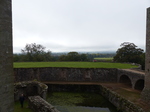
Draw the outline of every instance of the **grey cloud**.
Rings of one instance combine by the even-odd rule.
[[[40,0],[28,0],[24,1],[20,0],[14,0],[13,3],[13,23],[14,45],[14,52],[18,51],[17,47],[18,48],[24,47],[26,43],[36,43],[41,44],[49,49],[53,51],[69,51],[74,50],[78,51],[83,50],[89,51],[106,50],[112,50],[117,49],[122,42],[129,41],[134,43],[138,46],[145,46],[145,38],[146,16],[146,9],[148,6],[149,0],[144,1],[138,0],[112,0],[114,1],[106,0],[47,0],[42,1]]]

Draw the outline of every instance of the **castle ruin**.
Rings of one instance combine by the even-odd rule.
[[[12,17],[11,4],[11,0],[0,0],[0,52],[0,92],[0,112],[12,112],[14,111],[13,106],[14,108],[14,97],[13,76],[13,71],[12,48]],[[147,27],[146,34],[146,55],[145,66],[146,64],[145,73],[146,73],[145,80],[145,85],[144,89],[142,93],[142,98],[148,101],[150,101],[150,8],[148,8],[147,11],[147,24],[146,29]]]

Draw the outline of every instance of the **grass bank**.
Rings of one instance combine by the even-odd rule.
[[[32,68],[47,67],[61,67],[76,68],[116,68],[123,69],[136,68],[137,66],[129,64],[118,63],[98,62],[16,62],[13,64],[14,68]]]

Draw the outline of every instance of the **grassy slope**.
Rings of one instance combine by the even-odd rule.
[[[62,67],[77,68],[118,68],[123,69],[134,68],[138,66],[134,66],[130,64],[114,63],[98,62],[15,62],[14,64],[14,68],[29,68],[44,67]]]

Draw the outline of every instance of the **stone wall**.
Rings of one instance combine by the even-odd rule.
[[[28,97],[29,96],[33,96],[38,95],[42,97],[44,99],[46,99],[47,94],[48,86],[42,83],[35,81],[25,81],[23,82],[19,82],[14,84],[14,99],[15,101],[19,100],[20,95],[23,94],[24,94],[27,99]]]
[[[100,92],[102,96],[103,96],[110,101],[113,105],[117,107],[117,109],[122,111],[123,112],[145,112],[143,109],[133,103],[126,99],[122,97],[116,93],[103,86],[100,86]]]
[[[42,82],[59,81],[69,81],[74,82],[72,81],[79,82],[89,81],[94,82],[117,82],[117,69],[113,69],[97,68],[56,68],[50,67],[48,68],[15,68],[14,70],[15,82],[27,81],[31,80],[35,80],[35,79]]]
[[[109,68],[110,69],[104,68],[58,68],[51,67],[47,68],[15,68],[14,71],[15,82],[28,81],[37,80],[42,82],[48,84],[48,82],[62,82],[60,81],[69,82],[120,82],[120,79],[124,77],[121,76],[126,76],[126,78],[128,78],[130,85],[133,89],[136,89],[143,90],[144,86],[144,83],[145,73],[143,72],[132,70],[121,69],[117,69]],[[125,81],[124,83],[126,83]]]
[[[30,108],[35,112],[61,112],[59,111],[53,106],[39,96],[30,96],[29,99],[29,108]]]
[[[13,86],[13,64],[12,57],[13,59],[12,50],[12,19],[11,4],[11,0],[0,0],[0,112],[13,112],[14,102],[14,96],[13,91],[14,93]]]

